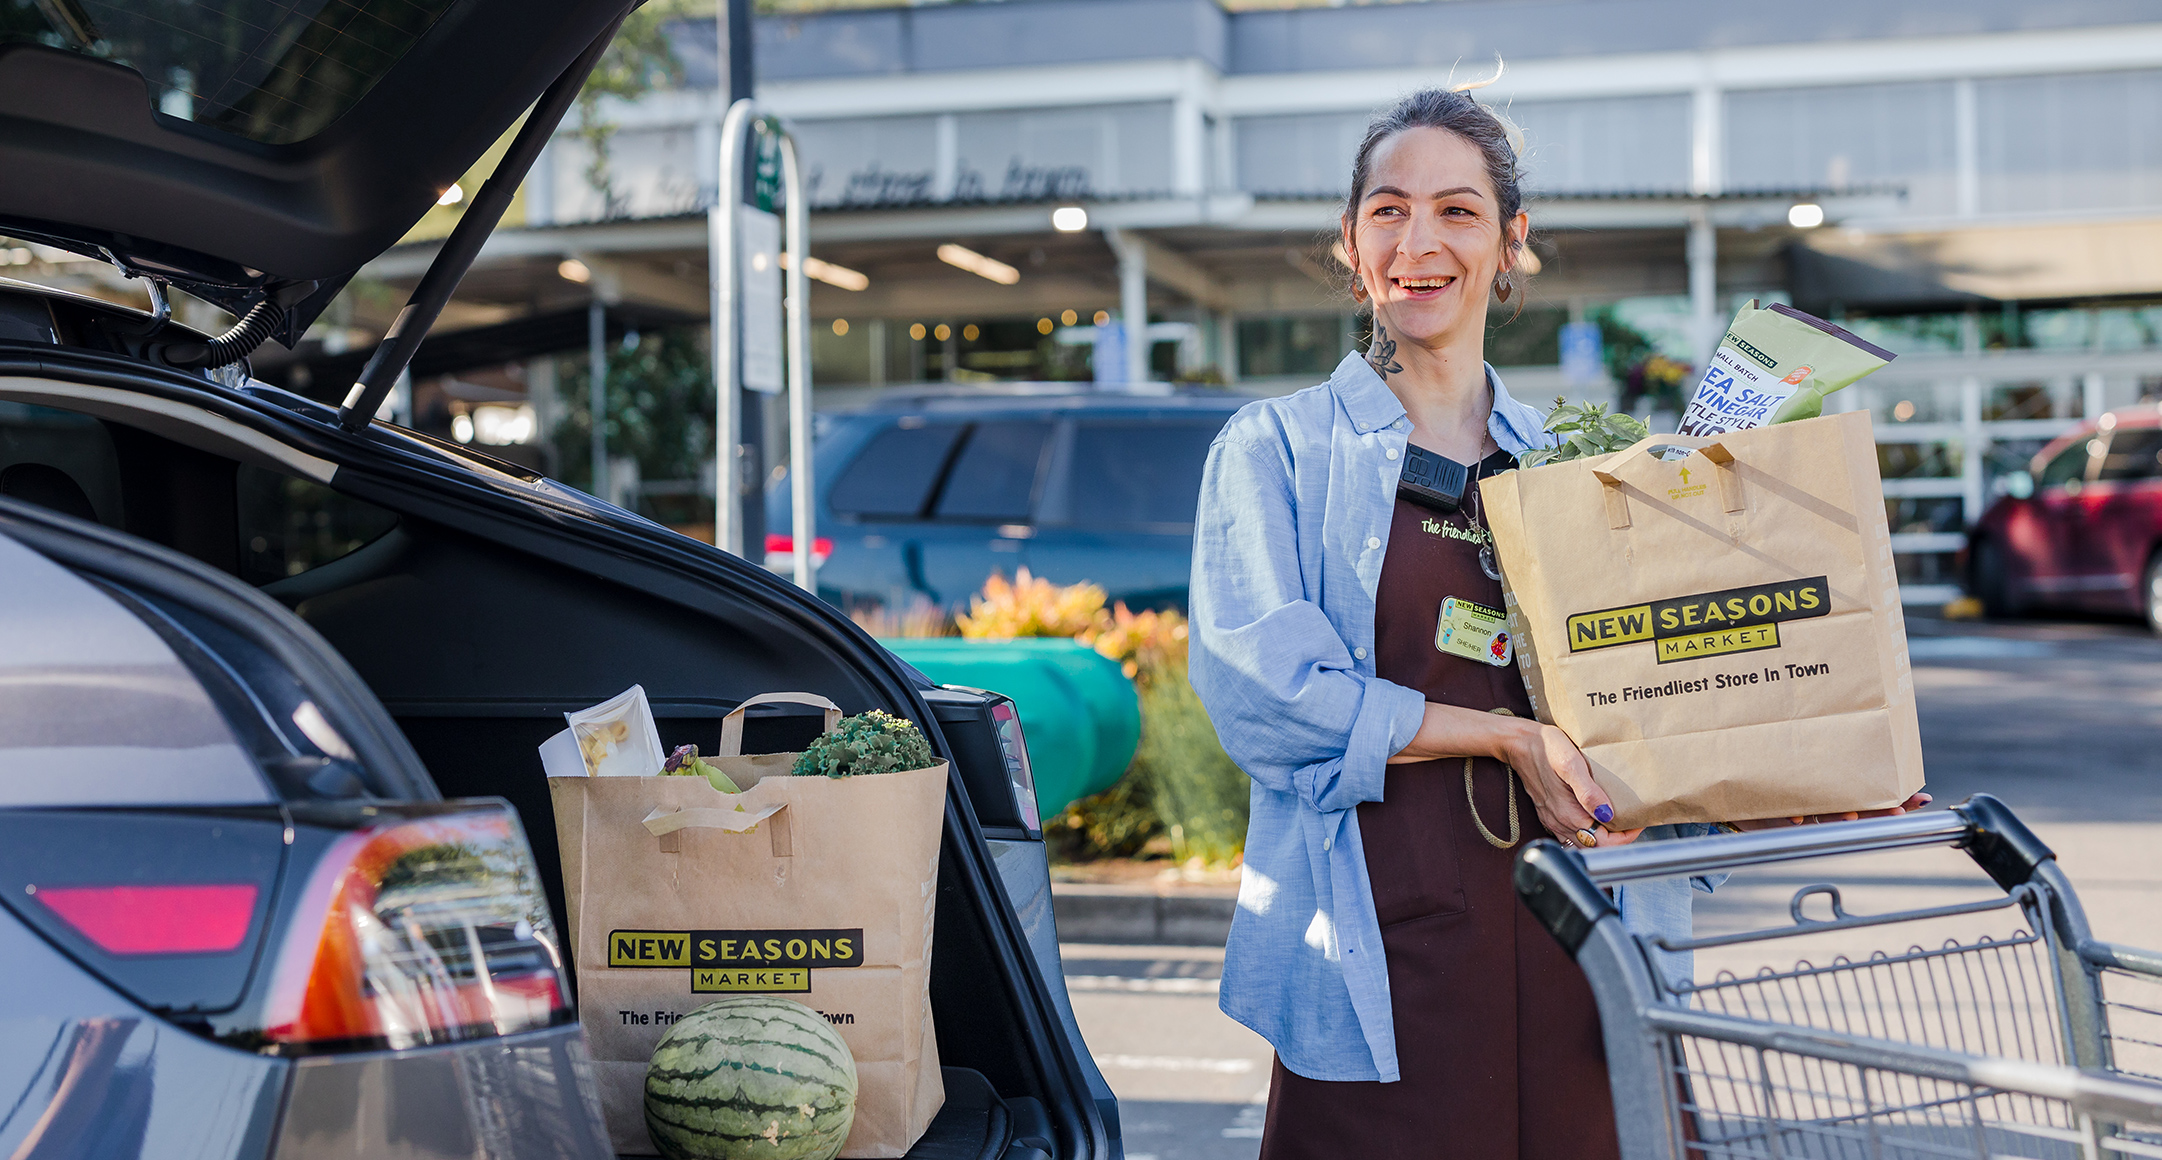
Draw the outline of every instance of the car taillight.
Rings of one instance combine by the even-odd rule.
[[[511,1033],[550,1025],[569,1017],[560,956],[531,855],[506,806],[418,817],[393,818],[343,834],[326,851],[309,878],[278,957],[261,1029],[264,1040],[288,1047],[405,1047]]]
[[[793,568],[794,537],[787,533],[768,533],[765,542],[765,562],[769,569],[787,571]],[[825,537],[814,537],[811,548],[811,559],[814,567],[822,566],[832,553],[832,541]]]
[[[223,953],[237,949],[247,938],[259,891],[254,884],[216,884],[204,885],[31,886],[37,900],[104,952],[116,956]]]
[[[1036,797],[1026,744],[1023,735],[1018,711],[1012,701],[1000,700],[990,708],[999,745],[1019,814],[1030,831],[1041,831],[1040,811]]]

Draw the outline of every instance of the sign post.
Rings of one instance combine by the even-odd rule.
[[[811,552],[815,528],[811,445],[809,307],[805,264],[808,248],[808,207],[792,133],[778,117],[762,114],[753,100],[742,98],[729,107],[720,132],[720,177],[716,202],[708,215],[716,417],[715,543],[727,552],[747,556],[740,502],[764,482],[745,477],[738,450],[743,441],[742,389],[778,394],[785,384],[789,396],[793,577],[797,585],[814,592]],[[759,132],[753,205],[744,205],[746,134]],[[778,222],[772,212],[777,194],[784,211]]]

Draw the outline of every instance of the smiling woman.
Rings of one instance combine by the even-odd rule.
[[[1247,884],[1274,884],[1243,903],[1229,940],[1220,995],[1223,1009],[1269,1039],[1277,1054],[1261,1151],[1264,1160],[1342,1156],[1347,1140],[1363,1155],[1598,1159],[1618,1154],[1597,1016],[1584,976],[1518,903],[1509,882],[1515,845],[1546,834],[1576,845],[1621,845],[1638,834],[1605,829],[1613,808],[1568,736],[1534,719],[1515,658],[1475,480],[1552,441],[1537,412],[1513,400],[1484,357],[1490,303],[1517,300],[1527,232],[1513,128],[1463,91],[1415,93],[1369,127],[1357,153],[1339,235],[1355,298],[1373,313],[1372,342],[1344,358],[1326,384],[1241,410],[1211,448],[1194,544],[1192,679],[1229,754],[1256,782],[1246,846]],[[1619,901],[1632,926],[1687,935],[1688,883],[1630,884]],[[1458,480],[1456,487],[1403,488],[1412,480]]]

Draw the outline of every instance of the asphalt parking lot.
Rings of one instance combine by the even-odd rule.
[[[1908,623],[1931,792],[1945,805],[1984,790],[2003,799],[2057,851],[2100,938],[2150,947],[2162,945],[2162,643],[2137,624],[2109,621],[1950,622],[1917,616]],[[1089,1046],[1120,1099],[1128,1160],[1245,1160],[1256,1155],[1270,1067],[1268,1045],[1215,1009],[1222,947],[1069,943],[1064,949],[1069,988]],[[1995,890],[1962,854],[1922,850],[1881,855],[1845,868],[1845,906],[1853,913],[1876,913],[1986,897]],[[1827,875],[1816,863],[1793,863],[1736,876],[1714,896],[1698,896],[1699,935],[1785,924],[1794,891]],[[1698,954],[1697,977],[1757,966],[1747,948],[1723,948]],[[1832,954],[1868,954],[1870,931],[1806,948],[1819,961]],[[1928,938],[1971,936],[1978,920],[1928,928]]]

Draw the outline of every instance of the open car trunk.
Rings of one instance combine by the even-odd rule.
[[[444,797],[503,796],[519,810],[561,927],[564,899],[556,832],[536,747],[563,725],[562,712],[601,702],[635,682],[647,688],[664,744],[716,749],[722,715],[750,695],[779,690],[818,691],[853,713],[875,708],[916,719],[942,753],[961,762],[970,747],[943,732],[913,675],[828,611],[745,565],[618,513],[613,523],[589,521],[447,474],[410,471],[411,447],[379,431],[363,440],[396,453],[352,455],[329,429],[313,450],[345,459],[321,479],[284,462],[196,436],[187,426],[137,420],[122,407],[24,394],[25,374],[59,372],[49,346],[37,362],[14,360],[0,343],[0,460],[32,458],[56,466],[78,486],[54,501],[63,510],[153,540],[255,584],[296,612],[350,662],[412,742]],[[1107,1156],[1107,1134],[1049,988],[1004,892],[962,776],[948,788],[930,989],[949,1102],[911,1157]],[[818,718],[781,707],[747,722],[747,751],[799,750],[817,730]],[[305,425],[294,425],[285,446],[315,437]],[[108,367],[76,379],[118,381]],[[190,386],[170,377],[162,389],[187,394]]]

